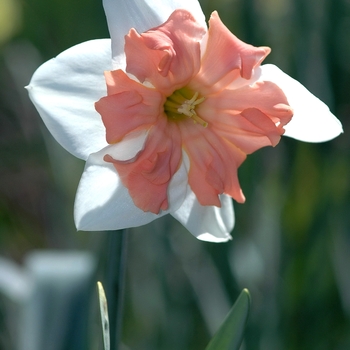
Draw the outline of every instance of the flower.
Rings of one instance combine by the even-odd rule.
[[[224,26],[216,12],[210,17],[206,47],[202,54],[200,46],[206,31],[187,10],[175,10],[165,23],[142,34],[132,29],[125,38],[126,72],[120,69],[105,73],[107,84],[107,96],[96,102],[96,110],[101,114],[106,130],[107,142],[112,145],[118,143],[131,133],[136,131],[148,136],[142,149],[133,161],[120,160],[107,153],[103,159],[113,164],[137,207],[156,214],[169,208],[168,190],[171,179],[181,166],[183,157],[188,157],[188,184],[202,206],[221,206],[219,196],[224,193],[243,203],[245,199],[238,181],[237,170],[248,154],[264,146],[277,144],[284,131],[283,126],[289,122],[292,116],[292,111],[284,94],[276,84],[266,81],[257,81],[253,74],[270,50],[264,47],[256,48],[240,41]]]
[[[212,15],[207,29],[198,1],[164,1],[160,4],[152,0],[105,0],[104,5],[112,40],[94,40],[75,46],[41,66],[34,75],[28,88],[30,96],[45,123],[58,142],[70,152],[87,161],[78,189],[75,205],[75,219],[78,230],[110,230],[143,225],[169,212],[199,239],[218,242],[228,240],[234,224],[234,217],[231,197],[240,203],[245,200],[238,181],[237,170],[247,155],[264,146],[275,146],[283,134],[305,141],[316,142],[328,140],[342,132],[341,125],[325,105],[301,85],[274,66],[260,64],[270,51],[267,47],[257,48],[239,41],[224,25],[215,11]]]

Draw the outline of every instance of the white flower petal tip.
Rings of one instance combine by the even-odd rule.
[[[227,242],[233,239],[231,235],[227,233],[227,236],[225,237],[220,238],[213,235],[209,233],[203,233],[205,234],[201,234],[195,237],[197,238],[197,239],[208,242],[215,243],[222,243]]]
[[[94,108],[94,103],[106,94],[106,86],[104,78],[104,70],[111,69],[111,39],[93,40],[79,44],[63,52],[55,58],[48,61],[38,68],[34,74],[27,88],[29,96],[47,127],[57,141],[68,151],[77,157],[85,160],[90,154],[99,150],[107,145],[105,138],[105,129],[100,116]]]
[[[204,206],[200,205],[194,193],[188,187],[188,193],[185,200],[179,209],[171,214],[182,224],[186,227],[188,231],[198,239],[204,241],[216,243],[226,242],[230,240],[231,236],[229,232],[231,232],[234,226],[234,214],[232,200],[228,195],[220,195],[221,204],[222,204],[221,208],[213,206]]]
[[[294,114],[291,121],[284,127],[285,131],[284,136],[288,136],[301,141],[310,142],[315,142],[313,143],[328,141],[340,135],[343,131],[341,123],[330,111],[327,105],[325,104],[310,92],[300,83],[286,74],[277,67],[270,64],[261,66],[261,75],[260,79],[273,82],[281,88],[285,94],[290,105],[293,108]]]

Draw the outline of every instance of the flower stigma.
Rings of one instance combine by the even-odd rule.
[[[208,127],[208,123],[199,116],[198,115],[195,110],[197,105],[201,104],[205,99],[205,97],[200,97],[198,92],[193,93],[192,91],[186,88],[181,88],[183,89],[176,90],[172,95],[168,97],[164,105],[164,109],[166,114],[170,119],[178,121],[186,118],[191,118],[195,124],[197,123],[204,127]]]

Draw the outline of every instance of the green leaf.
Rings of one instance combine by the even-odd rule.
[[[221,326],[209,343],[205,350],[238,350],[242,342],[245,328],[249,314],[250,308],[250,294],[248,290],[244,289],[241,293]]]
[[[101,282],[97,282],[97,285],[99,297],[99,301],[101,317],[104,346],[104,350],[110,350],[110,337],[109,322],[108,311],[107,300],[105,294],[104,289]]]

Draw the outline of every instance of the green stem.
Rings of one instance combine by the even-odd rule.
[[[109,232],[107,241],[108,245],[108,255],[106,283],[106,291],[109,309],[110,331],[111,331],[110,338],[111,350],[120,350],[122,329],[124,296],[125,278],[126,271],[127,251],[127,241],[128,229],[123,230]]]

